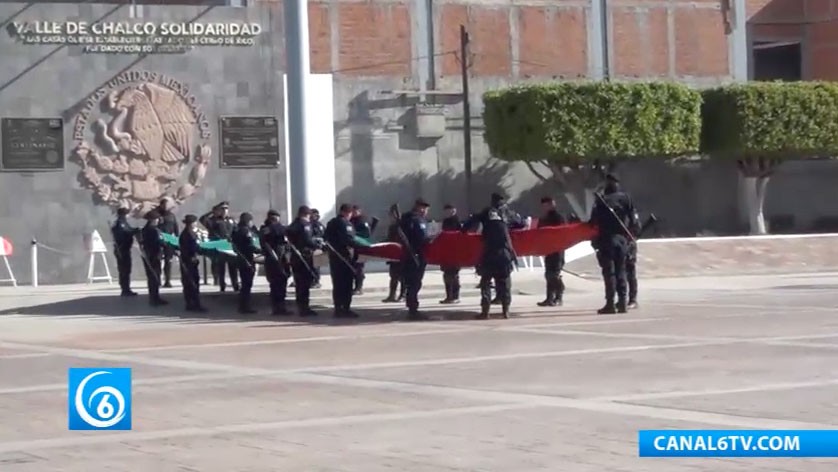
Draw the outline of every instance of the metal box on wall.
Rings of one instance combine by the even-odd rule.
[[[441,105],[434,105],[418,104],[413,107],[414,121],[413,119],[414,131],[417,138],[433,138],[438,139],[444,136],[446,131],[445,107]]]

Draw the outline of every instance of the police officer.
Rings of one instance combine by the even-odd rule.
[[[119,208],[117,211],[117,219],[111,229],[114,245],[114,253],[116,258],[119,277],[119,282],[122,297],[136,296],[138,294],[132,291],[130,285],[131,281],[132,261],[131,249],[136,235],[141,231],[132,227],[127,220],[127,216],[130,210],[127,208]]]
[[[353,205],[352,210],[352,216],[350,221],[354,228],[356,236],[368,240],[371,238],[371,228],[359,205]],[[355,254],[353,261],[355,268],[354,295],[363,295],[363,286],[365,278],[365,264],[359,261],[359,255]]]
[[[358,314],[351,310],[353,291],[353,286],[355,279],[355,267],[351,264],[357,244],[354,239],[356,231],[350,221],[352,214],[352,206],[348,204],[341,204],[338,213],[326,226],[324,235],[326,246],[329,252],[329,265],[333,288],[332,293],[335,311],[334,316],[338,318],[357,318]]]
[[[321,216],[319,210],[313,207],[310,220],[312,227],[312,237],[317,240],[323,240],[325,228],[321,220]],[[315,273],[315,280],[312,287],[316,289],[321,287],[320,279],[321,277],[320,267],[311,266]]]
[[[235,221],[229,215],[229,203],[225,201],[213,207],[212,211],[205,214],[200,217],[199,221],[207,230],[210,241],[225,240],[230,240],[232,233],[236,227]],[[223,293],[226,289],[225,271],[229,267],[230,279],[235,291],[239,291],[239,286],[236,268],[236,262],[228,260],[222,257],[214,257],[211,261],[211,270],[215,281]]]
[[[203,312],[207,311],[202,305],[200,301],[199,255],[200,249],[196,231],[197,216],[188,213],[183,219],[184,228],[179,237],[181,280],[183,293],[186,305],[186,311],[199,312]]]
[[[242,314],[252,314],[257,312],[252,308],[251,299],[251,294],[254,278],[256,273],[255,256],[258,251],[252,242],[255,235],[253,228],[253,216],[247,212],[243,212],[240,216],[239,222],[231,237],[231,242],[237,257],[236,261],[241,280],[239,295],[238,311]]]
[[[290,257],[292,273],[295,283],[295,297],[299,316],[315,316],[318,314],[310,308],[310,290],[315,278],[315,274],[313,270],[313,251],[320,248],[321,244],[314,239],[312,226],[310,222],[311,210],[308,206],[301,206],[298,210],[297,217],[287,229],[287,241],[292,245]]]
[[[286,228],[280,221],[280,213],[275,210],[269,210],[265,222],[259,230],[260,244],[264,257],[265,275],[270,287],[270,296],[273,316],[279,316],[288,315],[286,304],[287,287],[289,275],[289,270],[287,258]]]
[[[616,176],[609,174],[606,178],[606,182],[603,195],[597,194],[597,199],[591,215],[590,223],[598,227],[598,236],[591,242],[597,253],[597,259],[601,268],[604,281],[606,305],[598,311],[599,314],[625,313],[627,309],[627,297],[626,264],[629,247],[629,243],[633,238],[629,229],[636,226],[635,218],[636,214],[632,201],[628,194],[621,190]],[[614,300],[616,294],[617,300],[616,306]]]
[[[401,260],[406,299],[406,305],[408,309],[408,319],[412,321],[422,321],[428,318],[418,312],[419,304],[418,296],[421,289],[425,270],[427,264],[425,259],[424,250],[428,239],[426,218],[430,204],[421,198],[415,201],[413,210],[402,215],[399,227],[402,235],[404,247],[403,256]]]
[[[384,303],[396,303],[404,301],[405,295],[405,286],[403,280],[403,270],[401,261],[397,261],[387,260],[389,276],[389,290],[388,297],[381,301]],[[388,227],[386,241],[403,244],[400,235],[398,208],[397,203],[390,207],[389,213],[391,218],[391,223]]]
[[[494,302],[491,298],[491,284],[493,280],[497,295],[496,299],[502,306],[502,313],[504,318],[509,318],[509,311],[511,303],[511,273],[517,261],[516,255],[512,246],[509,230],[525,228],[525,224],[521,216],[509,209],[501,195],[496,193],[491,195],[491,205],[478,214],[472,216],[463,225],[462,232],[469,231],[478,225],[482,226],[483,253],[480,260],[478,272],[480,276],[481,306],[481,314],[476,318],[481,319],[488,319],[490,306]]]
[[[563,302],[563,295],[565,288],[561,275],[561,271],[565,262],[565,256],[564,252],[550,253],[544,259],[544,264],[546,284],[546,297],[544,301],[538,303],[538,306],[546,307],[553,306],[561,306]],[[541,199],[542,209],[544,213],[539,219],[538,228],[546,227],[559,226],[567,223],[564,218],[557,210],[555,201],[552,197],[546,196]]]
[[[441,304],[454,304],[459,303],[460,285],[460,281],[459,277],[460,267],[452,266],[441,266],[446,293],[446,298],[440,301]],[[442,221],[442,231],[460,231],[462,227],[459,217],[457,215],[457,210],[451,203],[444,206],[445,217]]]
[[[158,227],[159,231],[167,233],[177,237],[180,235],[178,224],[175,216],[170,209],[171,198],[165,197],[160,202],[157,211],[161,220]],[[174,256],[174,248],[164,244],[163,249],[163,271],[164,279],[163,288],[171,288],[171,261]]]
[[[153,306],[159,306],[169,304],[160,297],[159,291],[161,283],[161,264],[163,256],[164,246],[160,236],[160,232],[158,228],[161,219],[160,215],[157,211],[153,210],[144,215],[147,222],[141,232],[141,243],[140,248],[144,256],[144,267],[147,279],[149,295],[149,303]]]

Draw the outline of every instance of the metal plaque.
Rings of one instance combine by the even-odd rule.
[[[3,118],[0,123],[0,136],[2,140],[2,147],[0,151],[0,168],[4,171],[20,172],[64,170],[63,120],[59,118]]]
[[[221,159],[221,168],[274,168],[279,165],[282,146],[279,137],[279,121],[273,117],[222,117],[220,121]]]

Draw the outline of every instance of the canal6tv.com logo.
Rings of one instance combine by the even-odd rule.
[[[70,368],[68,376],[68,414],[69,430],[132,430],[131,399],[131,368]]]

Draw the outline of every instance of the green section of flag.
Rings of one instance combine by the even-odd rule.
[[[198,243],[201,250],[211,254],[214,252],[223,253],[233,253],[233,250],[231,242],[227,240],[214,240],[212,241],[205,241]],[[160,232],[161,238],[162,241],[169,246],[178,249],[179,247],[179,238],[169,233]],[[260,248],[259,239],[255,236],[252,241],[254,247],[258,249]]]
[[[354,235],[354,241],[360,246],[365,247],[369,247],[373,245],[373,244],[370,240],[360,237],[356,235],[355,237]]]

